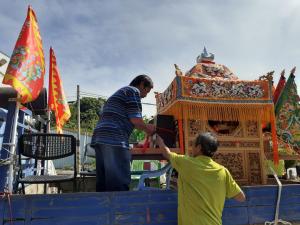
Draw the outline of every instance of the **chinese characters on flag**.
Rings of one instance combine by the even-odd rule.
[[[42,42],[35,14],[33,10],[29,6],[27,16],[20,33],[11,57],[6,73],[2,82],[13,87],[18,93],[20,97],[19,101],[22,103],[30,102],[36,99],[39,95],[43,87],[45,70],[45,65],[43,49]]]

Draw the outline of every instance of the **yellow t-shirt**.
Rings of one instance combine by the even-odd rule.
[[[218,225],[222,224],[222,213],[224,206],[225,199],[233,197],[240,193],[241,189],[233,179],[230,173],[226,168],[212,160],[211,158],[206,156],[190,157],[176,154],[172,152],[170,160],[172,165],[179,173],[177,182],[178,186],[178,225]]]

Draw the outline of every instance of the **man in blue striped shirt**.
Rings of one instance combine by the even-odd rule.
[[[135,128],[145,131],[148,135],[152,135],[155,131],[155,126],[151,124],[145,124],[142,118],[142,111],[141,98],[147,97],[147,95],[153,87],[153,83],[150,77],[146,75],[139,75],[133,79],[129,86],[124,87],[115,92],[107,101],[104,106],[99,120],[94,131],[92,139],[92,145],[94,146],[96,154],[96,191],[124,191],[129,190],[129,185],[131,180],[130,169],[130,165],[131,155],[129,149],[129,138],[134,128]]]

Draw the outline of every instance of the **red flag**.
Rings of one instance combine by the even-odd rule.
[[[285,79],[284,72],[285,72],[284,69],[281,73],[281,75],[279,81],[277,85],[274,93],[273,100],[274,104],[276,105],[278,99],[284,87],[286,82],[286,77]]]
[[[50,55],[49,76],[49,97],[48,102],[50,110],[54,111],[55,112],[56,122],[57,131],[58,133],[62,133],[62,128],[65,123],[69,119],[71,115],[69,107],[67,102],[65,96],[61,79],[59,73],[54,52],[52,48],[50,48]]]
[[[19,94],[21,98],[19,102],[24,103],[30,102],[36,99],[39,95],[43,87],[45,70],[44,54],[43,51],[42,42],[35,14],[29,5],[28,9],[27,16],[20,33],[13,52],[5,75],[3,80],[3,84],[7,84],[12,86]]]

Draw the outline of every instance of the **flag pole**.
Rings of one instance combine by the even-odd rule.
[[[12,126],[12,130],[10,140],[10,153],[9,151],[10,156],[10,160],[8,178],[8,192],[11,193],[12,193],[13,189],[14,171],[14,161],[15,157],[14,157],[16,150],[17,129],[18,120],[18,116],[20,107],[20,103],[18,101],[19,97],[19,93],[17,96],[17,98],[15,98],[16,104],[14,115],[13,123]]]
[[[76,152],[77,158],[76,162],[77,164],[76,169],[77,167],[77,172],[80,173],[81,168],[81,164],[80,147],[80,146],[81,129],[80,112],[80,88],[78,84],[77,86],[77,122],[78,128],[77,141]]]
[[[51,109],[50,111],[48,107],[47,112],[47,127],[46,132],[49,133],[50,133],[51,127],[50,125],[51,121]]]

